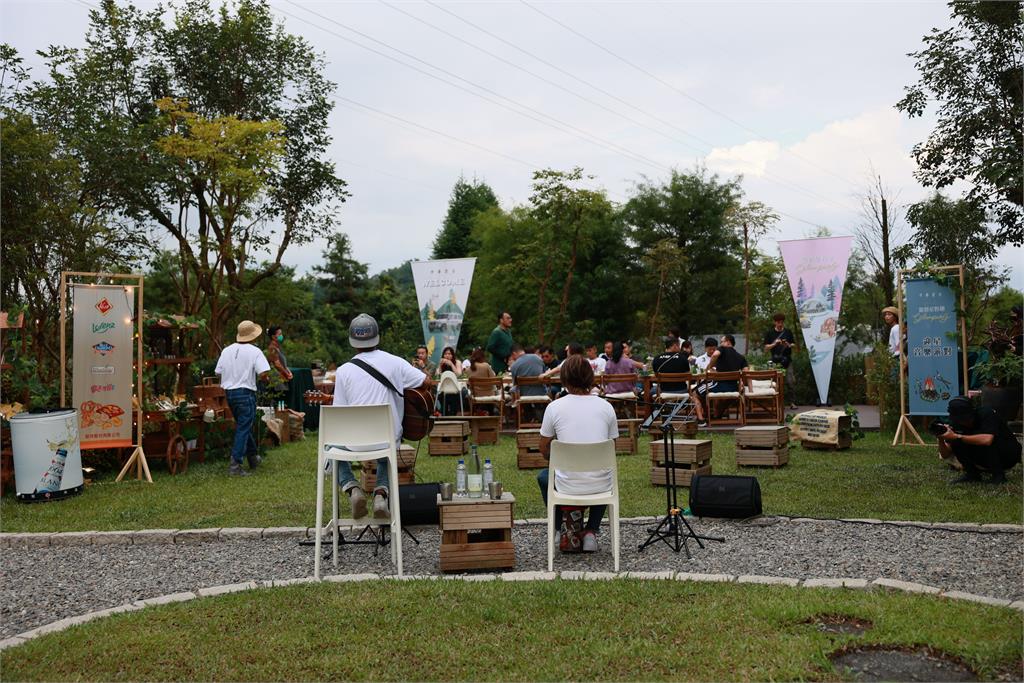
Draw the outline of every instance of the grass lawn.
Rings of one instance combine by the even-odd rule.
[[[152,465],[154,485],[130,481],[114,483],[115,472],[104,473],[78,497],[57,503],[23,504],[6,495],[0,503],[3,531],[55,531],[217,527],[312,526],[314,521],[316,434],[308,434],[306,440],[269,451],[262,467],[250,478],[228,478],[226,460],[191,465],[185,476],[170,476],[159,461]],[[989,523],[1022,523],[1022,485],[1020,468],[1011,471],[1008,485],[948,486],[955,474],[938,462],[934,447],[890,447],[890,438],[875,433],[855,442],[851,450],[835,453],[791,448],[789,465],[779,469],[744,468],[739,472],[759,477],[765,514],[823,517],[845,517]],[[664,489],[649,485],[648,439],[643,437],[639,454],[618,458],[623,516],[657,515],[664,514]],[[544,511],[533,470],[518,471],[514,437],[504,435],[497,445],[480,447],[481,457],[491,457],[498,479],[517,497],[516,517],[543,517]],[[421,481],[454,481],[455,457],[428,457],[424,441],[415,469]],[[714,435],[713,472],[720,474],[737,473],[732,435]]]
[[[1019,676],[1023,621],[1020,612],[917,595],[661,581],[556,582],[482,583],[439,581],[386,582],[382,584],[321,584],[252,591],[118,615],[35,640],[1,655],[5,680],[220,680],[231,681],[296,680],[765,680],[838,679],[827,655],[845,644],[919,645],[923,643],[962,659],[984,679]],[[806,621],[820,614],[853,616],[872,624],[862,636],[826,634]]]

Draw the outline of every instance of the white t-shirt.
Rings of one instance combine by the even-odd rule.
[[[889,350],[892,356],[897,357],[900,355],[900,324],[895,324],[891,326],[889,336]]]
[[[598,356],[597,358],[588,360],[595,374],[603,374],[607,362],[605,358]]]
[[[262,350],[250,343],[234,343],[225,348],[220,356],[215,369],[215,373],[221,375],[221,386],[225,390],[242,388],[257,391],[256,381],[259,374],[270,371],[270,366]]]
[[[616,438],[618,434],[617,419],[614,410],[609,402],[597,396],[569,394],[554,401],[546,407],[540,431],[542,436],[568,443],[594,443]],[[563,494],[584,494],[605,492],[611,489],[611,470],[604,469],[588,472],[567,472],[555,471],[555,488]]]
[[[402,437],[402,423],[404,415],[404,398],[392,391],[363,369],[352,363],[346,363],[337,369],[333,405],[342,406],[391,404],[396,440]],[[402,392],[407,389],[420,387],[426,378],[422,370],[414,367],[404,359],[378,349],[358,354],[355,357],[370,365],[387,378],[398,391]]]
[[[710,356],[706,353],[704,353],[694,359],[694,364],[702,371],[706,370],[711,360]]]

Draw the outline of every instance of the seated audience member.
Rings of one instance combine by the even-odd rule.
[[[541,345],[537,347],[537,352],[543,362],[545,367],[545,371],[557,368],[559,361],[553,348],[545,345]]]
[[[614,343],[611,356],[605,366],[605,375],[637,374],[637,363],[625,355],[626,343]],[[614,394],[635,391],[635,381],[615,381],[604,385],[605,394]]]
[[[748,364],[745,357],[734,349],[735,341],[733,335],[727,334],[722,337],[717,349],[711,356],[708,369],[713,372],[734,372],[748,369]],[[724,392],[735,392],[739,390],[738,381],[731,380],[729,381],[716,381],[716,385],[709,390],[713,393]]]
[[[655,373],[690,373],[689,354],[683,351],[679,338],[672,336],[664,337],[665,351],[653,359],[652,368]],[[662,391],[673,392],[685,392],[687,388],[687,383],[665,383],[660,387]]]
[[[948,404],[949,423],[946,427],[946,431],[938,436],[939,456],[944,459],[956,458],[963,467],[964,474],[951,483],[957,484],[981,481],[981,471],[991,472],[991,483],[1006,483],[1005,472],[1021,461],[1021,445],[1010,431],[1006,421],[988,406],[975,407],[968,398],[954,397]]]
[[[435,373],[435,366],[429,359],[429,352],[427,347],[422,345],[417,347],[415,355],[411,362],[413,366],[422,371],[429,377],[433,377]]]
[[[481,347],[476,347],[469,357],[468,374],[469,378],[478,378],[486,379],[496,377],[495,372],[486,360],[485,352]]]
[[[540,452],[546,459],[550,459],[551,443],[555,439],[567,443],[597,443],[616,438],[619,434],[614,410],[608,402],[589,393],[595,379],[590,364],[583,356],[577,354],[567,358],[562,368],[561,380],[568,391],[567,395],[551,403],[545,412],[540,432]],[[558,546],[561,551],[581,550],[586,553],[598,551],[597,535],[607,506],[590,506],[588,519],[580,534],[582,511],[577,508],[564,507],[555,511],[555,518],[561,529]],[[562,472],[555,470],[554,488],[560,492],[571,494],[588,494],[608,491],[612,488],[611,470],[599,470],[587,472]],[[549,469],[544,469],[538,475],[537,480],[546,507]]]
[[[456,358],[454,348],[449,346],[444,348],[437,366],[435,373],[438,376],[445,371],[449,371],[453,372],[457,375],[461,374],[462,370],[462,365]]]
[[[513,347],[513,356],[517,351],[521,354],[514,361],[510,369],[514,385],[519,377],[540,377],[546,369],[544,362],[534,346],[529,346],[524,349],[517,347]],[[522,396],[545,396],[545,387],[541,385],[522,387]]]
[[[630,359],[636,369],[641,369],[644,367],[644,363],[640,361],[633,359],[631,355],[632,349],[632,342],[627,340],[622,342],[623,346],[623,355]]]
[[[603,352],[599,356],[606,361],[610,359],[612,355],[614,343],[610,339],[604,342],[603,348]]]
[[[595,343],[589,343],[585,350],[586,356],[591,365],[592,369],[596,375],[603,374],[606,363],[606,358],[598,355],[597,351],[597,347]]]

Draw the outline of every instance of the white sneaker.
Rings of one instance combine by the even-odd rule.
[[[363,491],[360,487],[356,486],[349,490],[350,504],[353,518],[357,519],[367,516],[368,507],[366,497]]]
[[[599,548],[596,536],[593,532],[585,531],[582,536],[582,542],[581,551],[589,553],[597,552]]]
[[[386,519],[390,517],[387,497],[380,493],[374,494],[373,509],[373,515],[375,519]]]

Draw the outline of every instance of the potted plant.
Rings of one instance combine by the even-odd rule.
[[[975,364],[972,368],[977,375],[985,381],[981,394],[982,405],[990,407],[1007,421],[1015,421],[1021,407],[1024,390],[1024,358],[1009,351],[1007,342],[1008,336],[1007,331],[993,323],[988,330],[989,340],[985,345],[989,351],[988,358]]]

